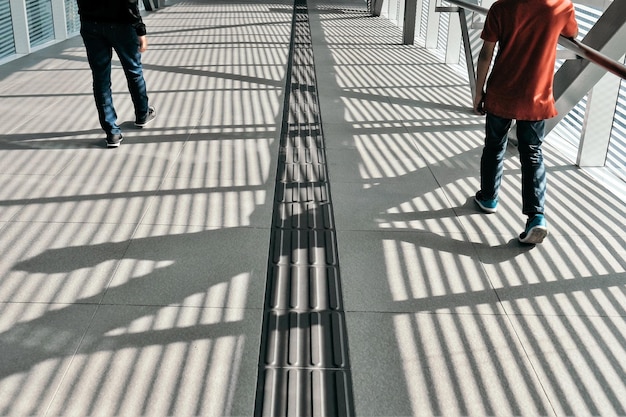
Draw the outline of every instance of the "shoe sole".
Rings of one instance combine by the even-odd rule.
[[[482,205],[476,197],[474,197],[474,201],[483,212],[491,214],[494,213],[496,213],[497,209],[498,208],[490,208],[483,205]]]
[[[152,106],[148,109],[152,110],[152,113],[153,117],[147,120],[143,123],[138,123],[136,122],[134,123],[136,127],[143,127],[149,124],[155,120],[156,118],[156,110]]]
[[[135,122],[135,126],[141,128],[149,124],[155,120],[156,119],[156,115],[155,117],[149,120],[142,124]]]
[[[107,148],[115,148],[119,147],[123,139],[121,139],[117,142],[108,142],[107,140]]]
[[[547,228],[543,226],[535,226],[529,230],[524,238],[520,237],[518,238],[520,243],[529,244],[538,244],[542,243],[545,238],[548,234]]]

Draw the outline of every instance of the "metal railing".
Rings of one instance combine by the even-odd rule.
[[[605,166],[609,147],[615,129],[621,129],[622,123],[616,120],[617,109],[612,118],[606,117],[607,108],[624,108],[619,103],[622,87],[626,85],[626,66],[620,62],[626,51],[624,41],[626,34],[626,0],[612,0],[587,30],[585,12],[580,17],[586,23],[581,28],[581,41],[563,37],[559,38],[558,66],[555,70],[554,95],[558,115],[546,121],[546,134],[566,120],[565,126],[580,127],[580,136],[574,131],[568,131],[567,141],[578,148],[576,166],[594,167]],[[439,49],[444,45],[445,63],[458,64],[464,57],[470,90],[473,96],[476,89],[475,56],[480,39],[475,35],[480,29],[478,19],[471,15],[487,15],[489,9],[479,5],[473,0],[445,0],[445,7],[440,0],[368,0],[371,13],[376,16],[382,15],[384,1],[391,20],[398,22],[402,27],[402,44],[409,45],[416,41],[416,29],[424,41],[425,47]],[[439,19],[436,15],[443,13],[458,14],[460,25],[451,24],[452,19]],[[586,3],[592,0],[577,0],[577,20],[581,26],[578,11],[586,10]],[[447,32],[445,41],[441,35],[440,24],[446,25],[442,28]],[[619,140],[621,133],[617,135],[619,146],[623,146]]]
[[[626,66],[608,57],[596,50],[575,39],[568,38],[561,36],[558,43],[563,47],[573,52],[578,56],[587,60],[626,80]],[[447,2],[458,6],[459,10],[469,10],[483,15],[487,15],[488,9],[478,5],[459,0],[447,0]],[[465,41],[466,52],[469,45]],[[461,20],[464,21],[464,16],[461,14]],[[451,11],[448,7],[443,11]],[[466,40],[464,36],[464,41]]]
[[[143,4],[146,11],[153,11],[162,7],[163,7],[164,0],[143,0]]]

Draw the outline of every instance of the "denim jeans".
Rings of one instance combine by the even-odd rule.
[[[129,90],[134,107],[136,119],[144,116],[148,111],[148,99],[139,49],[138,37],[133,27],[129,24],[118,24],[87,22],[81,22],[81,35],[86,48],[88,61],[92,72],[93,82],[93,92],[101,126],[108,135],[121,133],[121,129],[117,124],[117,115],[113,103],[111,87],[111,69],[112,51],[115,50],[125,73]]]
[[[522,211],[525,215],[543,214],[544,210],[546,187],[546,174],[541,147],[544,139],[545,121],[524,121],[518,120],[516,124],[518,144],[521,165],[522,185],[522,200],[523,204]],[[486,199],[497,199],[503,173],[504,160],[508,139],[508,132],[513,121],[490,114],[486,114],[486,137],[481,162],[481,198]]]

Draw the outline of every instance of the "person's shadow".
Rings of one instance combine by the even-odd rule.
[[[243,308],[262,308],[263,290],[266,278],[267,254],[254,246],[259,240],[248,238],[250,233],[266,233],[268,231],[242,227],[211,230],[201,232],[140,238],[129,241],[49,250],[15,265],[13,269],[35,273],[58,273],[93,267],[123,253],[117,270],[124,269],[123,276],[115,275],[109,287],[95,295],[77,300],[67,307],[51,311],[35,319],[17,324],[0,334],[0,350],[2,354],[0,369],[0,379],[33,368],[37,363],[74,354],[80,339],[80,353],[89,353],[108,347],[130,346],[139,347],[149,344],[182,341],[202,334],[206,337],[219,337],[230,332],[228,324],[203,325],[183,331],[176,329],[119,335],[107,335],[111,330],[128,325],[134,320],[144,316],[153,315],[166,306],[185,306],[185,299],[196,294],[207,294],[214,285],[230,284],[234,277],[247,275],[247,284],[237,286],[237,291],[244,287],[248,294],[236,294],[244,304]],[[85,313],[93,314],[93,308],[101,304],[119,306],[107,310],[106,320],[100,320],[88,330],[92,337],[83,337],[85,323],[91,317],[85,317]],[[143,275],[133,276],[134,266],[141,261],[152,261],[156,266]],[[228,307],[224,298],[215,300],[205,299],[200,307]],[[129,304],[138,308],[122,308]]]

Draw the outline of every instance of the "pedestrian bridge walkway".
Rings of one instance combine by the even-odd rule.
[[[484,119],[470,112],[470,90],[465,78],[424,47],[401,45],[401,31],[385,19],[368,16],[365,4],[342,0],[299,3],[286,2],[175,0],[145,17],[151,46],[144,56],[145,76],[158,119],[144,129],[133,129],[133,110],[119,63],[114,72],[114,99],[126,139],[118,149],[106,149],[91,96],[91,78],[80,36],[0,66],[0,292],[0,416],[336,416],[551,416],[626,415],[626,220],[624,183],[601,171],[576,168],[565,141],[552,134],[544,145],[548,177],[547,217],[550,235],[540,247],[521,246],[516,239],[526,221],[521,213],[519,162],[513,147],[507,157],[499,213],[479,214],[471,199],[477,188]]]

